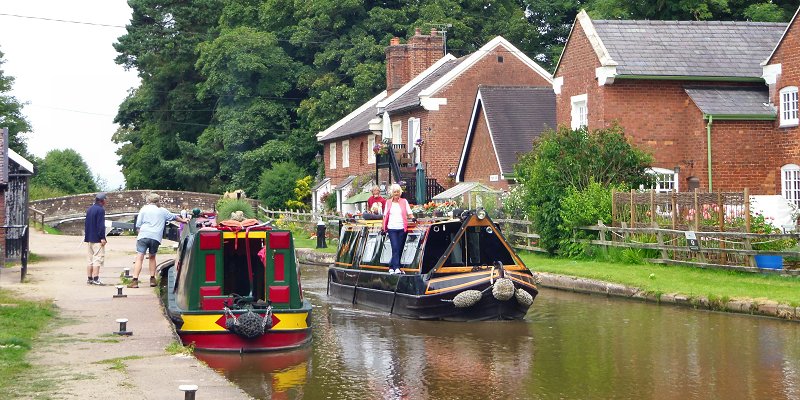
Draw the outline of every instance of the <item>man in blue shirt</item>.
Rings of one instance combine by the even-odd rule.
[[[171,212],[165,208],[157,206],[160,201],[160,196],[155,193],[149,193],[146,198],[147,204],[141,208],[136,220],[136,227],[138,231],[136,247],[136,256],[134,266],[133,281],[127,286],[130,288],[138,288],[138,278],[142,268],[143,261],[145,254],[149,252],[150,287],[156,286],[156,254],[160,245],[166,222],[174,220],[187,224],[189,220]]]
[[[104,263],[105,247],[106,243],[105,226],[105,212],[104,208],[106,201],[106,193],[100,192],[95,195],[95,203],[87,209],[85,221],[85,236],[83,241],[87,243],[88,251],[87,284],[101,285],[103,284],[99,279],[99,272]]]

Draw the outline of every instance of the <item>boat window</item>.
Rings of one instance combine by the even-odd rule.
[[[337,261],[343,263],[352,263],[354,254],[356,250],[358,242],[359,235],[359,231],[355,230],[351,230],[347,229],[349,230],[345,230],[341,236],[337,257]]]
[[[422,258],[422,273],[427,273],[432,269],[445,252],[455,237],[461,227],[461,223],[457,223],[436,224],[429,228],[425,242],[424,251]],[[461,256],[462,252],[460,248],[456,247],[444,264],[449,266],[464,265]]]
[[[370,233],[367,238],[363,254],[361,259],[361,263],[366,264],[370,264],[374,262],[374,259],[377,253],[378,247],[380,243],[380,236],[378,232]]]
[[[498,261],[505,265],[511,265],[515,264],[513,257],[509,250],[504,246],[503,242],[495,231],[488,227],[469,227],[466,234],[467,242],[465,250],[467,254],[468,265],[492,265]]]
[[[380,255],[380,264],[384,264],[388,265],[390,263],[392,254],[391,245],[388,235],[383,235],[383,242]]]
[[[420,233],[416,232],[408,234],[406,240],[401,258],[401,265],[407,266],[411,266],[415,260],[421,235]]]

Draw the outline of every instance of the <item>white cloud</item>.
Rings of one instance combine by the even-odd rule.
[[[124,185],[124,179],[117,164],[118,156],[114,153],[119,147],[110,140],[118,126],[112,122],[118,106],[126,96],[128,89],[138,86],[139,81],[135,71],[126,71],[113,61],[117,54],[112,45],[118,37],[126,33],[124,28],[60,22],[51,20],[76,21],[98,24],[124,26],[129,23],[131,11],[125,0],[88,0],[74,1],[52,0],[29,0],[25,1],[3,1],[0,9],[0,29],[0,46],[6,62],[3,66],[5,74],[16,78],[12,94],[21,102],[27,102],[23,112],[33,126],[33,132],[26,134],[29,152],[42,158],[50,150],[71,148],[80,153],[94,174],[104,179],[111,190]],[[41,18],[35,19],[10,16],[9,14]]]

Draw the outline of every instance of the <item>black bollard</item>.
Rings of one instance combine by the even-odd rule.
[[[128,319],[124,318],[123,318],[115,320],[120,324],[120,328],[119,331],[113,333],[118,335],[129,336],[133,334],[131,331],[127,331],[127,326]]]
[[[128,296],[126,294],[125,296],[122,292],[124,286],[120,285],[118,285],[116,286],[117,290],[117,294],[114,295],[113,298],[123,298]]]
[[[326,230],[326,226],[323,220],[321,219],[320,219],[317,225],[317,243],[316,248],[326,248],[325,236]]]
[[[198,385],[180,385],[178,389],[182,391],[186,394],[184,400],[195,400],[195,394],[198,389]]]

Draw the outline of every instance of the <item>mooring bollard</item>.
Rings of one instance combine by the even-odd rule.
[[[119,331],[113,332],[115,334],[120,335],[124,335],[128,336],[132,335],[132,331],[127,331],[127,327],[126,327],[128,320],[127,318],[121,318],[116,320],[120,325]]]
[[[320,218],[317,224],[317,232],[316,230],[317,237],[317,241],[316,248],[327,248],[325,241],[326,227],[325,222]]]
[[[125,296],[122,292],[124,286],[120,285],[116,285],[117,290],[117,294],[113,295],[113,298],[123,298],[128,296],[126,294]]]
[[[183,391],[185,394],[184,400],[195,400],[195,393],[198,389],[198,385],[179,385],[179,390]]]
[[[132,276],[130,274],[130,269],[129,267],[125,267],[123,270],[124,274],[124,278],[132,278]]]

